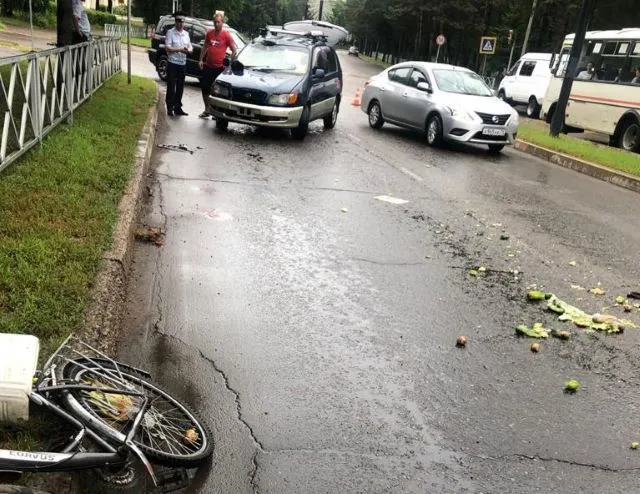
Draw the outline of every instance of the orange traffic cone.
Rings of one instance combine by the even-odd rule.
[[[355,95],[353,100],[352,103],[353,106],[360,106],[361,102],[360,89],[358,88]]]

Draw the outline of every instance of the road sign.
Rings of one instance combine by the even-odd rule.
[[[446,39],[444,35],[441,34],[437,36],[436,41],[437,45],[440,46],[444,45],[446,41]]]
[[[482,37],[480,45],[480,54],[488,55],[492,55],[495,53],[496,45],[496,37]]]

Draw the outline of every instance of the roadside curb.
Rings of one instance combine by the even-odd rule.
[[[112,248],[103,255],[103,265],[97,276],[90,294],[90,301],[84,317],[83,326],[83,338],[107,354],[112,356],[115,352],[126,298],[126,287],[132,259],[132,247],[135,241],[135,230],[139,207],[139,200],[143,190],[145,177],[149,168],[152,152],[154,147],[161,100],[160,87],[157,86],[155,103],[150,110],[144,129],[138,140],[134,173],[118,205],[118,220],[114,229]]]
[[[517,150],[548,161],[561,166],[609,183],[640,193],[640,178],[631,175],[620,171],[615,171],[593,163],[536,145],[517,139],[514,143],[513,147]]]

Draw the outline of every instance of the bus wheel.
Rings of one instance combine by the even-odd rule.
[[[640,122],[634,118],[628,118],[621,126],[618,139],[618,147],[627,151],[640,152]]]

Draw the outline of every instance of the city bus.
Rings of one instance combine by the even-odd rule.
[[[608,135],[610,144],[629,151],[640,152],[640,28],[628,28],[615,31],[591,31],[586,33],[585,41],[579,61],[566,111],[565,128],[572,131],[586,130]],[[568,62],[574,34],[568,34],[564,40],[560,53],[553,58],[550,64],[553,76],[544,98],[541,117],[550,123],[554,113]]]

